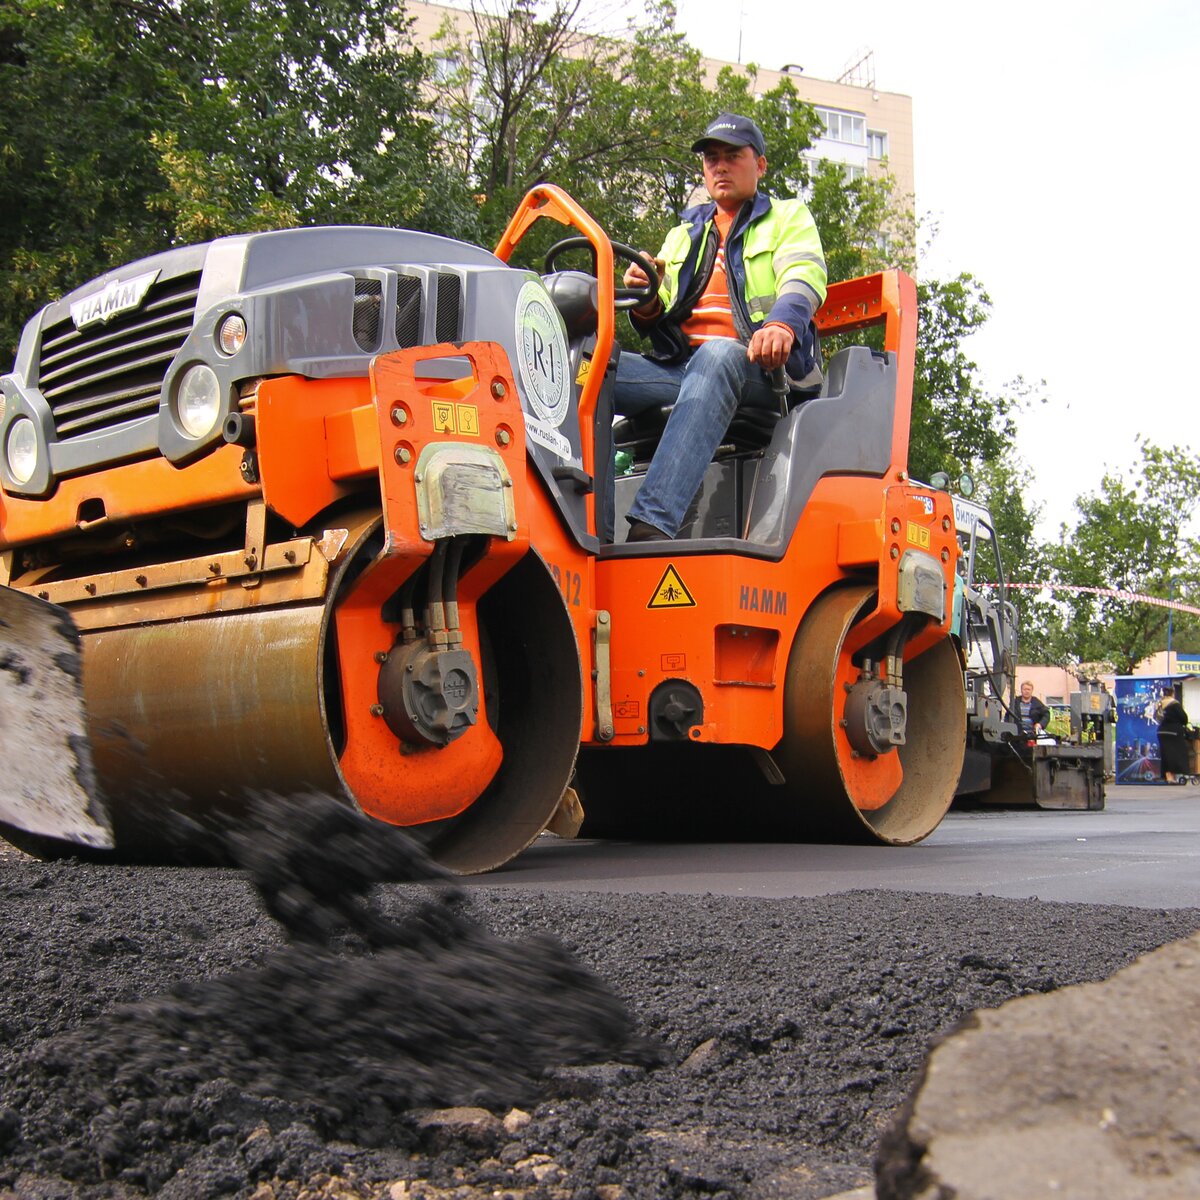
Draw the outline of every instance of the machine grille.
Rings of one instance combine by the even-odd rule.
[[[438,281],[436,311],[436,341],[441,342],[455,342],[460,340],[461,318],[461,279],[455,274],[448,272],[438,272]]]
[[[422,285],[418,277],[400,274],[397,278],[397,302],[395,326],[395,335],[397,343],[401,348],[409,348],[420,344],[422,331]]]
[[[368,352],[376,350],[379,345],[381,314],[382,285],[379,280],[371,278],[355,278],[354,294],[353,334],[359,348]]]
[[[192,329],[200,278],[199,271],[155,282],[136,311],[121,314],[108,323],[78,331],[69,318],[47,326],[42,335],[38,371],[39,385],[50,407],[58,437],[63,441],[95,434],[157,411],[165,371]]]

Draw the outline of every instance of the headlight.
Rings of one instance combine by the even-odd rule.
[[[221,388],[215,372],[207,365],[199,364],[186,369],[177,386],[175,401],[176,416],[183,431],[192,438],[199,439],[210,433],[215,427],[221,414]]]
[[[26,417],[18,417],[11,425],[8,434],[6,446],[6,454],[9,471],[15,481],[21,484],[27,483],[34,475],[38,461],[38,442],[37,431],[33,421]]]
[[[230,313],[223,318],[217,328],[217,343],[222,353],[228,356],[233,356],[240,350],[246,339],[247,329],[245,319],[239,313]]]

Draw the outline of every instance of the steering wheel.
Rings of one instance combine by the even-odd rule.
[[[619,310],[638,307],[651,301],[658,293],[658,272],[653,263],[646,255],[623,243],[609,240],[615,258],[638,265],[647,276],[649,283],[640,289],[620,286],[614,288],[614,307]],[[559,256],[567,251],[582,248],[592,250],[592,274],[597,275],[596,257],[590,240],[583,236],[573,236],[557,241],[546,253],[543,264],[544,274],[550,274],[561,270],[556,265]]]

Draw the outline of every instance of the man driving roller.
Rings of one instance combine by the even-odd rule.
[[[691,148],[702,158],[703,177],[711,202],[684,211],[681,222],[669,232],[655,264],[659,269],[657,296],[630,313],[634,326],[652,341],[648,355],[623,354],[619,360],[614,397],[616,412],[627,417],[664,404],[674,404],[667,426],[628,516],[630,543],[674,538],[738,406],[777,407],[769,373],[783,365],[792,384],[818,380],[812,317],[826,296],[826,269],[819,235],[808,207],[799,199],[773,200],[758,189],[767,169],[765,140],[757,124],[745,116],[725,113],[714,118]],[[638,265],[630,265],[623,279],[628,288],[646,288],[653,283]]]

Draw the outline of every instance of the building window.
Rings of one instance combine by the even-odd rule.
[[[848,183],[865,178],[867,174],[867,168],[860,164],[843,162],[837,159],[811,154],[806,154],[804,159],[808,166],[810,175],[810,184],[803,198],[807,200],[811,198],[811,177],[815,177],[821,170],[824,165],[828,164],[840,172],[844,181]]]
[[[443,84],[453,79],[460,66],[457,56],[452,55],[440,54],[433,57],[434,78],[437,83]]]
[[[818,108],[816,110],[824,123],[826,131],[825,136],[831,140],[862,146],[867,145],[865,117],[855,114],[832,109]]]
[[[886,132],[876,131],[867,131],[868,156],[873,159],[882,159],[888,156],[888,136]]]

